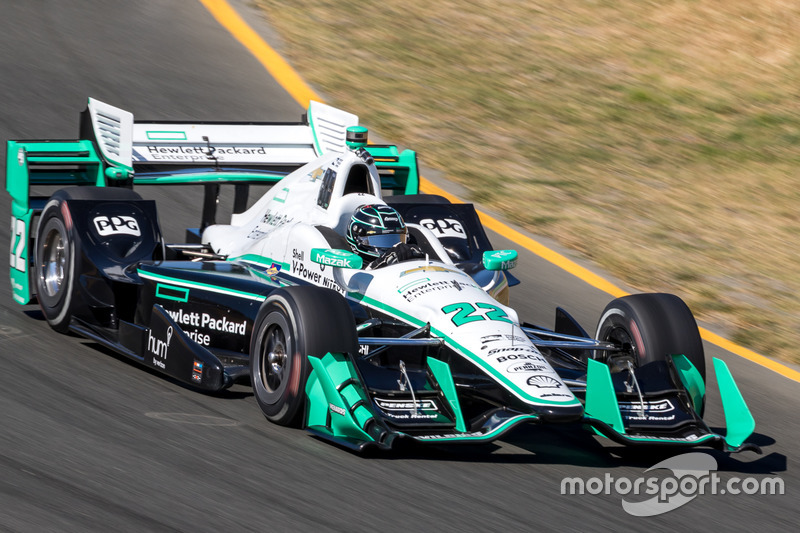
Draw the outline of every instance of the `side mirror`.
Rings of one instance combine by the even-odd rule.
[[[497,250],[484,252],[482,259],[483,266],[486,270],[495,271],[500,270],[504,271],[512,269],[516,266],[518,258],[518,252],[515,250]]]
[[[310,252],[310,258],[312,262],[324,265],[335,267],[351,269],[361,269],[363,265],[363,259],[358,255],[348,251],[337,249],[331,249],[313,248]]]

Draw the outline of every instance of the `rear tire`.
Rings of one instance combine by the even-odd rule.
[[[47,203],[42,213],[38,227],[35,248],[34,280],[38,301],[47,322],[54,330],[63,333],[68,330],[73,312],[75,259],[75,242],[64,216],[65,204],[54,198]]]
[[[254,395],[259,406],[267,419],[279,425],[301,427],[304,422],[305,408],[305,387],[311,368],[307,355],[321,357],[330,352],[358,353],[358,342],[353,314],[346,300],[338,293],[329,289],[313,286],[293,286],[275,290],[261,306],[254,325],[250,348],[250,371]]]
[[[610,365],[615,358],[630,358],[636,368],[654,361],[667,360],[669,355],[684,354],[699,372],[704,382],[706,381],[706,371],[703,345],[696,322],[690,310],[680,298],[672,294],[656,293],[631,295],[616,299],[608,304],[602,314],[597,327],[596,338],[601,341],[614,342],[626,347],[621,353],[611,355]]]

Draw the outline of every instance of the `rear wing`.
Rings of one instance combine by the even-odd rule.
[[[8,141],[7,164],[7,188],[14,201],[24,207],[30,185],[90,185],[103,186],[147,184],[194,184],[208,182],[276,182],[289,172],[323,155],[346,151],[346,128],[358,125],[358,116],[312,100],[305,116],[298,123],[259,123],[157,122],[135,121],[131,113],[89,97],[87,108],[81,115],[80,140]],[[369,149],[381,174],[385,189],[413,194],[418,188],[416,154],[411,150],[400,151],[393,145],[370,145]]]
[[[7,141],[6,188],[12,199],[11,264],[12,294],[19,304],[30,302],[29,272],[33,262],[31,225],[54,189],[72,185],[113,186],[203,184],[205,189],[201,228],[214,223],[220,184],[235,183],[234,213],[246,210],[249,183],[276,183],[290,172],[322,155],[346,151],[346,128],[359,124],[357,116],[318,102],[311,102],[306,115],[298,123],[224,123],[154,122],[135,121],[132,113],[89,97],[87,108],[81,115],[80,140],[55,140]],[[380,173],[383,189],[406,194],[417,194],[419,183],[416,155],[412,150],[401,151],[393,145],[370,145],[369,150]],[[51,191],[44,195],[41,190],[49,186]],[[30,194],[35,185],[37,195]]]
[[[221,124],[207,123],[191,124],[171,122],[150,122],[132,123],[132,148],[127,166],[153,165],[157,166],[174,165],[233,165],[281,167],[300,166],[324,154],[344,151],[347,127],[358,125],[358,117],[318,102],[310,102],[307,123],[289,124]]]
[[[306,120],[298,123],[198,123],[176,122],[135,122],[131,113],[91,98],[86,109],[82,114],[81,137],[94,141],[101,157],[108,165],[124,171],[134,172],[140,167],[169,169],[227,165],[263,167],[298,167],[326,153],[345,151],[346,127],[358,125],[358,117],[318,102],[311,102]]]

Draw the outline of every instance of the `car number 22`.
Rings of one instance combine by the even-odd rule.
[[[505,312],[497,306],[492,304],[479,302],[474,304],[465,302],[446,305],[440,309],[446,314],[455,313],[451,318],[452,322],[458,327],[466,323],[485,320],[492,320],[512,323]]]
[[[25,245],[26,224],[24,220],[12,216],[11,221],[10,256],[10,267],[21,272],[26,272],[26,261],[23,256]]]

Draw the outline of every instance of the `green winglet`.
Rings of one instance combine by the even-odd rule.
[[[602,421],[620,434],[624,434],[625,430],[611,379],[610,371],[608,366],[595,360],[589,358],[587,368],[587,379],[585,409],[586,416]]]
[[[353,381],[338,391],[335,382],[342,383],[357,377],[345,355],[329,353],[322,358],[307,356],[313,369],[305,387],[308,400],[308,410],[307,427],[312,428],[320,428],[335,437],[343,437],[371,443],[374,439],[362,429],[364,423],[372,416],[368,408],[361,405],[353,411],[350,407],[360,399],[366,399],[364,393],[354,385],[357,381]]]
[[[724,412],[727,429],[725,441],[730,447],[735,448],[740,447],[753,432],[755,428],[755,421],[746,404],[725,362],[714,357],[713,361]]]
[[[444,362],[428,356],[427,364],[445,396],[456,417],[456,430],[461,433],[466,432],[466,424],[460,406],[451,372],[449,366]]]
[[[512,269],[517,265],[518,257],[518,252],[515,250],[492,250],[484,252],[482,259],[482,264],[486,270],[495,271],[499,270],[504,271]]]
[[[419,194],[419,177],[416,151],[406,149],[401,152],[395,145],[378,145],[372,144],[368,146],[369,154],[374,158],[374,163],[380,173],[382,189],[395,191],[395,193],[408,195]]]
[[[702,414],[703,399],[705,395],[705,386],[702,377],[697,369],[685,355],[681,354],[676,354],[671,356],[679,375],[681,381],[690,396],[694,410],[699,414]]]

